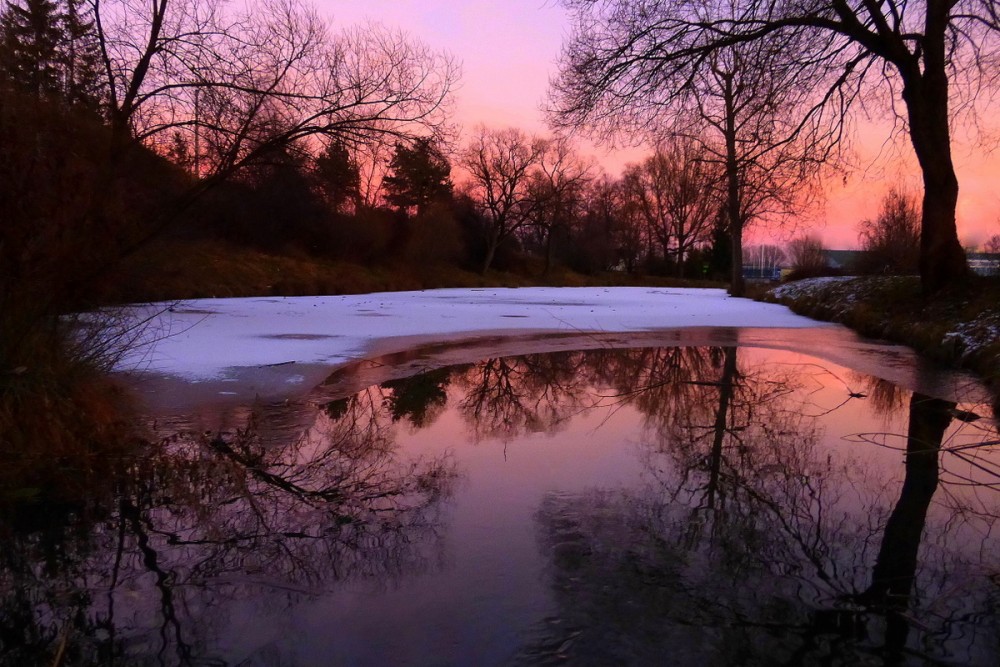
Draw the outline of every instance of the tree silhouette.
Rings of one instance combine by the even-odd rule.
[[[563,100],[560,110],[566,121],[607,121],[620,112],[626,129],[629,118],[650,123],[673,93],[672,82],[688,80],[713,67],[716,57],[744,45],[785,50],[794,45],[794,59],[789,62],[799,86],[810,93],[798,98],[803,129],[811,123],[827,138],[838,140],[848,113],[874,90],[888,90],[894,101],[887,105],[902,119],[920,166],[924,185],[921,230],[921,275],[924,291],[934,291],[965,278],[968,270],[955,225],[958,185],[951,153],[951,126],[959,109],[991,83],[990,50],[995,47],[1000,25],[995,3],[978,0],[928,0],[918,3],[895,0],[855,3],[830,0],[802,3],[779,3],[768,0],[736,0],[708,5],[694,0],[649,3],[638,0],[594,3],[583,0],[566,0],[577,16],[576,32],[565,53],[562,73],[557,89]]]
[[[55,96],[61,93],[60,78],[60,48],[65,38],[58,3],[53,0],[25,0],[24,5],[9,3],[0,17],[0,76],[8,84],[35,97]]]
[[[414,209],[417,216],[421,215],[431,203],[449,197],[453,187],[450,178],[451,167],[448,160],[431,138],[421,137],[414,140],[411,145],[397,143],[389,167],[389,173],[383,180],[386,201],[404,211]]]
[[[343,141],[333,138],[328,140],[323,150],[315,159],[314,175],[319,188],[333,211],[343,212],[349,202],[353,202],[356,211],[359,203],[359,194],[360,178],[358,165],[352,157],[348,147]]]
[[[920,212],[918,202],[910,195],[894,187],[883,197],[877,217],[862,220],[859,236],[862,248],[866,253],[859,261],[865,271],[883,273],[915,273],[918,267],[920,250]]]
[[[544,149],[544,143],[515,128],[497,130],[480,126],[461,155],[461,164],[470,174],[469,193],[484,222],[483,234],[486,247],[481,269],[485,275],[492,264],[498,248],[531,223],[536,203],[529,188],[531,171],[535,168]]]
[[[24,0],[22,4],[8,2],[0,16],[0,86],[10,86],[39,100],[45,98],[97,113],[101,98],[101,81],[100,58],[92,11],[82,0]]]

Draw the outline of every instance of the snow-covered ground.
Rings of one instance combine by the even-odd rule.
[[[482,333],[511,333],[636,332],[689,327],[766,327],[795,328],[829,326],[794,314],[784,306],[732,298],[718,289],[618,288],[523,288],[451,289],[341,296],[211,299],[185,301],[155,316],[148,329],[150,344],[138,346],[120,360],[118,370],[136,370],[197,380],[216,379],[237,373],[239,369],[294,363],[334,366],[367,356],[373,349],[390,350],[385,341],[415,337],[446,340]]]

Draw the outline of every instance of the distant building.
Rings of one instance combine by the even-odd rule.
[[[783,259],[780,264],[766,261],[754,261],[755,258],[748,258],[743,267],[743,276],[746,281],[779,281],[787,277],[792,269]],[[822,250],[826,268],[837,274],[856,275],[859,267],[868,251],[862,250]],[[1000,253],[968,252],[967,259],[969,267],[975,274],[983,276],[1000,276]]]
[[[765,266],[743,265],[743,276],[744,280],[753,281],[779,281],[782,276],[782,268],[779,266]]]
[[[824,249],[823,252],[824,259],[827,267],[848,274],[854,273],[868,251],[860,250],[828,250]]]
[[[970,269],[975,273],[982,276],[1000,276],[1000,253],[971,252],[967,254],[967,259]]]
[[[860,250],[824,250],[824,255],[828,267],[849,274],[855,273],[868,251]],[[1000,253],[991,253],[971,252],[966,254],[969,267],[974,273],[984,276],[1000,276]]]

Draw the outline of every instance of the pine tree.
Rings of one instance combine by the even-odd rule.
[[[60,48],[63,38],[62,22],[58,4],[52,0],[23,0],[23,5],[8,3],[0,19],[0,81],[37,98],[56,96],[60,91]]]
[[[98,41],[96,35],[92,8],[83,0],[65,0],[65,11],[62,16],[63,38],[60,47],[60,63],[62,67],[62,83],[63,95],[68,103],[75,106],[82,106],[96,111],[101,102],[101,59]]]
[[[451,168],[449,162],[429,138],[416,139],[412,147],[397,143],[394,155],[390,163],[390,174],[384,179],[383,184],[386,190],[386,200],[391,204],[403,210],[415,207],[418,215],[428,205],[451,194],[452,188],[450,177]]]
[[[315,163],[315,174],[319,187],[332,209],[336,211],[343,211],[347,203],[353,200],[357,203],[360,181],[360,176],[358,166],[351,156],[348,147],[342,142],[335,139],[328,143],[322,154],[317,157]]]
[[[55,99],[70,105],[89,107],[96,111],[100,101],[100,57],[91,11],[82,0],[21,0],[22,4],[8,3],[0,18],[0,80],[3,84],[30,95],[36,99]]]

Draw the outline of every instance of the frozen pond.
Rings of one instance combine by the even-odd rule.
[[[27,664],[61,641],[69,664],[233,665],[463,665],[998,664],[1000,643],[996,619],[1000,550],[994,528],[1000,509],[996,423],[981,388],[968,378],[927,368],[902,348],[862,341],[837,328],[769,330],[695,327],[685,330],[575,335],[464,336],[459,344],[399,345],[331,373],[313,362],[246,369],[235,375],[189,379],[149,376],[138,387],[148,401],[149,442],[82,505],[27,518],[5,543],[2,571],[6,625],[0,664]]]

